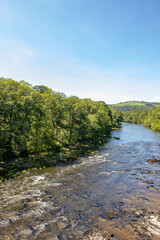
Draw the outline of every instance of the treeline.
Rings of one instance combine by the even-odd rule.
[[[160,132],[160,105],[149,110],[134,110],[126,112],[124,114],[123,118],[125,122],[140,124],[144,125],[144,126],[152,129],[153,131]]]
[[[75,149],[86,149],[93,146],[97,146],[102,143],[104,139],[108,136],[112,128],[118,126],[122,120],[122,115],[118,111],[110,109],[104,102],[98,101],[93,101],[89,99],[81,99],[75,96],[67,97],[62,93],[55,92],[51,89],[45,86],[33,86],[26,82],[22,81],[17,82],[11,79],[0,78],[0,162],[9,162],[14,159],[26,157],[30,155],[38,155],[44,153],[63,153],[65,157],[67,150],[65,149],[72,149],[72,155],[76,156]]]
[[[136,109],[140,110],[147,109],[151,109],[156,106],[159,105],[160,105],[160,103],[151,102],[137,101],[130,101],[126,102],[115,104],[110,105],[110,107],[119,111],[123,112],[130,111]]]

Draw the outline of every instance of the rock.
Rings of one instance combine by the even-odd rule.
[[[159,160],[155,158],[153,159],[148,159],[147,162],[151,164],[155,163],[159,163],[160,165],[160,160]]]
[[[137,210],[133,211],[134,216],[138,218],[139,218],[139,217],[144,215],[144,212],[142,210],[136,211]]]
[[[149,184],[153,184],[155,182],[151,181],[142,181],[145,183]]]
[[[124,215],[126,215],[127,212],[125,210],[121,210],[121,213]]]
[[[124,205],[124,202],[120,201],[119,200],[119,204],[120,206]]]
[[[153,212],[152,211],[145,208],[141,210],[144,212],[142,213],[153,214],[155,213]]]
[[[112,137],[115,138],[113,139],[120,140],[120,137]]]
[[[72,225],[67,222],[61,221],[60,221],[58,222],[57,223],[59,230],[70,227]]]
[[[144,179],[142,178],[138,178],[138,177],[135,179],[142,180]]]
[[[159,172],[155,170],[147,170],[149,171],[145,170],[143,171],[140,172],[140,173],[145,175],[146,174],[155,174]],[[149,161],[149,160],[148,159],[148,161]]]
[[[142,220],[134,222],[131,224],[140,235],[143,236],[147,237],[147,239],[152,239],[153,236],[157,236],[156,237],[160,236],[160,222],[158,217],[154,216],[147,216],[142,219]],[[158,239],[160,238],[155,238]]]
[[[98,220],[99,222],[103,223],[107,221],[108,220],[102,217],[99,217]]]
[[[112,240],[112,239],[114,240],[118,239],[117,240],[119,239],[115,238],[114,234],[111,234],[107,231],[99,227],[93,227],[92,229],[87,232],[84,236],[83,240]]]
[[[117,213],[116,213],[112,211],[113,212],[107,212],[105,213],[108,219],[112,219],[117,217]]]
[[[59,238],[52,232],[47,232],[39,234],[38,239],[49,240],[59,240]]]
[[[14,237],[10,234],[6,236],[5,235],[3,239],[6,240],[14,240]]]
[[[150,174],[154,174],[159,172],[155,170],[154,170],[150,170],[146,173]]]

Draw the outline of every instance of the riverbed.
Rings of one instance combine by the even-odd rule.
[[[52,239],[56,240],[105,239],[119,239],[123,240],[134,239],[160,239],[160,164],[156,163],[151,164],[146,160],[151,159],[160,159],[160,134],[152,131],[142,126],[133,124],[123,123],[121,129],[113,131],[111,137],[106,144],[95,153],[88,156],[77,159],[74,164],[58,166],[51,168],[40,170],[33,170],[13,179],[0,184],[0,239],[20,240],[27,239],[31,240]],[[120,138],[119,140],[112,138],[114,137]]]

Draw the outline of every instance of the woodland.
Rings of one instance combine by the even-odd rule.
[[[94,101],[88,98],[82,99],[75,96],[68,97],[63,93],[56,92],[49,88],[42,85],[34,86],[24,81],[17,81],[5,78],[0,78],[0,177],[1,182],[5,178],[9,178],[20,174],[30,168],[42,168],[54,165],[60,162],[69,162],[75,159],[79,156],[97,149],[100,145],[104,143],[109,136],[112,129],[120,126],[122,119],[122,114],[114,109],[110,109],[106,103],[101,101]]]
[[[147,109],[139,110],[135,109],[130,111],[125,112],[123,115],[123,121],[131,123],[141,124],[145,126],[146,127],[151,128],[153,131],[160,132],[160,106],[158,106],[151,109]]]
[[[82,99],[76,96],[67,97],[64,93],[56,92],[44,85],[38,85],[34,86],[24,81],[17,81],[7,78],[0,78],[0,181],[9,178],[17,176],[25,172],[29,169],[33,169],[49,167],[59,163],[70,163],[80,156],[96,151],[97,148],[106,142],[110,135],[111,130],[119,128],[122,121],[130,123],[142,124],[146,127],[150,128],[154,131],[160,132],[160,107],[158,103],[150,109],[135,109],[123,112],[123,109],[126,105],[121,103],[122,107],[121,112],[109,106],[104,101],[94,101],[88,98]],[[140,102],[147,108],[151,103]],[[126,106],[138,104],[134,101],[133,104],[128,102]]]

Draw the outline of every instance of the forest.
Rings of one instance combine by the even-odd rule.
[[[123,115],[123,121],[131,123],[141,124],[145,126],[146,127],[151,128],[153,131],[160,132],[160,106],[158,106],[151,109],[138,110],[136,109],[129,111],[125,112]]]
[[[151,102],[137,101],[129,101],[127,102],[123,102],[116,104],[111,104],[110,107],[122,112],[130,111],[136,109],[141,110],[146,109],[150,109],[156,106],[160,105],[160,103],[155,102]]]
[[[36,167],[41,168],[55,164],[60,161],[66,162],[74,159],[78,156],[86,153],[95,149],[103,143],[109,135],[111,130],[119,126],[122,119],[122,114],[114,109],[110,109],[106,103],[101,101],[94,101],[88,98],[82,99],[75,96],[68,97],[63,93],[56,92],[46,86],[40,85],[34,86],[24,81],[17,81],[10,79],[0,78],[0,176],[0,180],[14,176],[16,176],[27,169]]]

